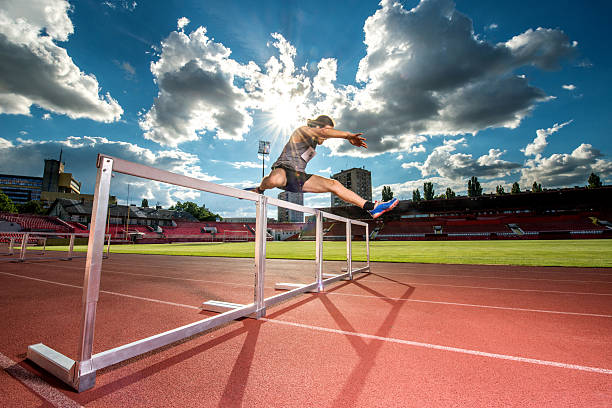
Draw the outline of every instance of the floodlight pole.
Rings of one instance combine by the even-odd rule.
[[[270,150],[270,142],[261,140],[259,141],[259,145],[258,154],[262,154],[262,178],[265,177],[265,155],[269,154]]]

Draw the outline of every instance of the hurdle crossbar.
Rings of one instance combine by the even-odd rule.
[[[353,271],[348,257],[349,268],[347,273],[324,279],[322,272],[323,250],[323,217],[347,222],[347,231],[352,224],[365,226],[367,237],[368,223],[352,220],[311,208],[258,194],[185,176],[100,154],[97,160],[97,174],[84,278],[78,359],[74,360],[41,343],[29,346],[27,355],[30,360],[79,392],[92,388],[95,384],[96,371],[222,325],[241,317],[265,317],[266,308],[304,292],[324,290],[325,285],[343,278],[352,278]],[[256,207],[255,256],[255,273],[253,303],[243,305],[215,301],[215,311],[228,310],[222,313],[175,329],[95,354],[92,351],[103,254],[104,250],[105,222],[107,217],[112,172],[119,173],[211,193],[253,201]],[[267,232],[267,204],[316,215],[316,264],[313,282],[268,298],[264,298]],[[368,247],[367,266],[358,270],[364,272],[370,268]],[[347,234],[347,248],[350,247],[351,236]]]

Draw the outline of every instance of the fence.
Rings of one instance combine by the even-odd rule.
[[[15,256],[15,249],[19,248],[19,257],[3,258],[6,260],[20,262],[32,260],[44,260],[59,259],[70,260],[74,258],[85,258],[87,255],[75,255],[74,249],[75,237],[88,237],[90,233],[74,233],[52,232],[0,232],[0,242],[2,245],[6,244],[8,248],[8,252],[4,255]],[[67,256],[45,256],[47,244],[47,240],[51,238],[62,238],[66,239],[69,247]],[[110,235],[106,235],[108,241],[107,258],[110,252]],[[35,256],[28,256],[28,249],[34,248],[35,252]],[[42,253],[39,247],[42,246]],[[60,253],[54,251],[52,253]]]
[[[100,154],[97,161],[98,168],[92,212],[91,232],[89,237],[87,257],[84,276],[82,313],[78,357],[76,361],[41,343],[28,346],[28,359],[80,392],[92,388],[95,384],[96,371],[170,344],[242,317],[265,317],[266,308],[299,294],[314,291],[324,291],[324,286],[342,279],[352,279],[355,273],[370,271],[370,262],[368,224],[251,192],[204,181]],[[115,172],[174,185],[255,202],[256,210],[255,251],[255,276],[253,302],[245,305],[211,301],[204,303],[202,308],[222,313],[163,333],[92,355],[97,302],[99,296],[105,225],[112,172]],[[316,265],[313,283],[277,287],[289,291],[266,298],[264,294],[267,231],[267,204],[316,215]],[[323,275],[323,217],[346,223],[347,265],[345,273],[334,275]],[[351,228],[352,224],[364,226],[366,230],[366,266],[356,269],[352,268]]]

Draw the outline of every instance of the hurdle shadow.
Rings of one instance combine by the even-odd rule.
[[[334,401],[333,406],[355,406],[359,395],[367,380],[367,377],[376,363],[377,356],[384,343],[382,340],[373,339],[369,342],[360,337],[347,334],[345,336],[357,353],[359,357],[359,363],[355,366],[338,395]],[[399,300],[390,299],[379,292],[358,282],[352,282],[357,286],[376,296],[381,298],[386,302],[392,305],[392,307],[374,335],[380,337],[387,337],[394,323],[397,319],[401,308],[415,291],[415,287],[399,282],[395,282],[407,287],[406,291],[401,295]],[[357,333],[357,331],[336,305],[323,293],[319,297],[325,308],[341,330],[352,333]]]
[[[75,395],[74,399],[84,405],[96,401],[122,389],[177,365],[198,355],[246,333],[247,337],[233,367],[222,398],[226,403],[220,403],[220,406],[236,407],[241,406],[244,393],[261,326],[265,322],[249,319],[243,319],[243,326],[218,337],[133,373],[125,377],[117,379],[112,382]],[[191,337],[123,362],[99,371],[101,379],[106,371],[115,371],[118,367],[130,364],[135,361],[148,358],[152,355],[157,354],[210,333],[211,332],[202,332]]]

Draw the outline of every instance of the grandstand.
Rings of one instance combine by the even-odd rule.
[[[324,210],[344,217],[366,220],[369,224],[371,240],[436,240],[612,238],[612,212],[608,204],[612,199],[612,186],[593,189],[569,189],[499,196],[463,197],[415,202],[402,200],[397,209],[374,221],[364,211],[356,207],[336,207]],[[247,219],[242,222],[198,221],[189,214],[157,208],[110,205],[107,232],[115,243],[227,242],[238,241],[253,241],[255,236],[255,224]],[[50,209],[51,216],[0,213],[0,232],[67,232],[86,233],[91,215],[91,203],[74,200],[58,199]],[[269,220],[267,226],[268,240],[315,240],[314,223],[282,223]],[[345,240],[346,228],[344,223],[325,221],[323,228],[324,240]],[[353,230],[352,235],[355,240],[365,239],[363,232]]]

